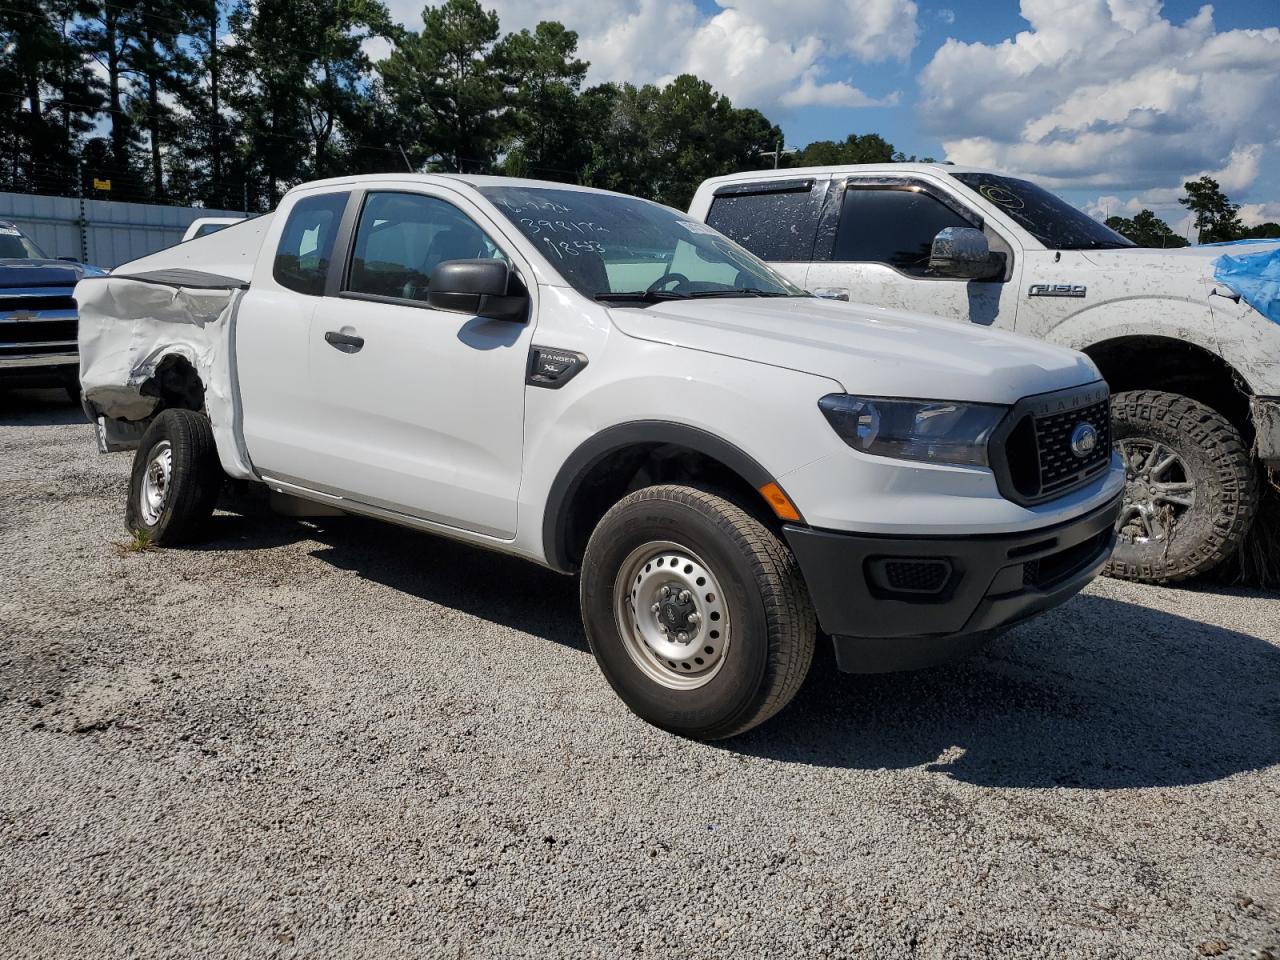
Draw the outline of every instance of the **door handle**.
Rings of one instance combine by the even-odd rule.
[[[818,298],[848,302],[850,298],[848,290],[844,288],[820,287],[810,291]]]
[[[327,331],[324,336],[326,341],[340,351],[347,353],[356,353],[364,346],[364,338],[335,331]]]

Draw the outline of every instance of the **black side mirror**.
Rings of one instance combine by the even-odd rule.
[[[939,276],[963,279],[982,280],[991,279],[1002,273],[1004,268],[1003,257],[990,251],[986,236],[981,230],[970,227],[947,227],[938,232],[932,243],[929,264],[929,271]]]
[[[434,308],[512,322],[526,322],[529,304],[528,291],[506,262],[498,259],[483,258],[445,261],[438,265],[430,278],[426,302]]]

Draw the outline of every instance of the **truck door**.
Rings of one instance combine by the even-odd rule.
[[[820,295],[931,314],[953,319],[1012,329],[1017,306],[1017,273],[1021,267],[1008,240],[959,199],[928,181],[910,176],[864,176],[833,184],[827,196],[813,259],[805,279],[805,288]],[[985,231],[992,249],[1006,254],[1005,276],[988,282],[932,276],[927,268],[933,239],[944,227],[976,227]]]
[[[525,377],[537,303],[527,323],[499,321],[430,308],[425,299],[432,272],[442,261],[488,257],[510,260],[494,225],[459,195],[417,187],[414,192],[370,191],[361,198],[343,262],[336,265],[327,295],[317,302],[306,344],[311,391],[306,419],[315,442],[297,463],[298,479],[309,487],[446,525],[505,539],[514,537],[523,452]]]

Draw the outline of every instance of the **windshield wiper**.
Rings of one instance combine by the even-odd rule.
[[[735,288],[723,290],[696,291],[687,295],[692,298],[741,297],[798,297],[811,296],[806,293],[791,294],[784,291],[768,291],[757,288]]]
[[[597,301],[617,301],[621,302],[651,304],[671,300],[680,300],[689,299],[690,295],[686,294],[660,290],[639,291],[606,292],[595,294],[593,299]]]

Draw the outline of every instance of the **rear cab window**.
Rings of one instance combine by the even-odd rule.
[[[715,190],[706,222],[763,260],[775,262],[807,262],[812,260],[827,180],[803,179],[757,181],[722,185]]]
[[[333,251],[335,240],[349,196],[348,191],[305,197],[294,204],[282,232],[273,263],[273,277],[282,287],[311,296],[321,296],[324,292],[326,278]]]

